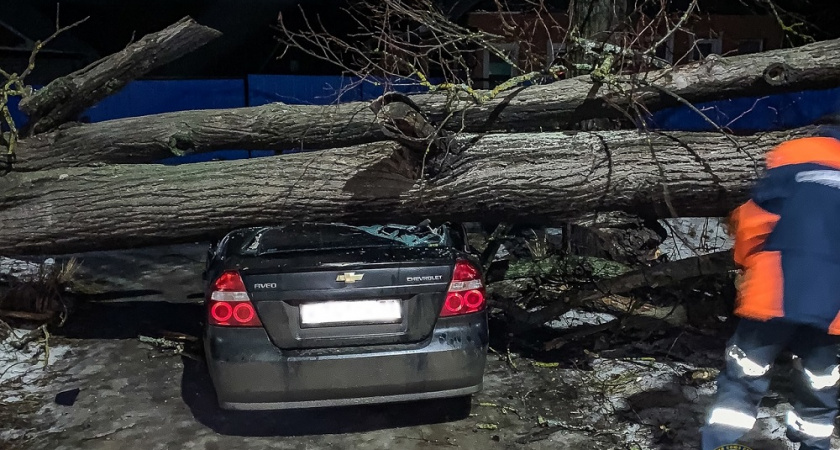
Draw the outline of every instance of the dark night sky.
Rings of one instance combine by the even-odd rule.
[[[287,71],[289,59],[301,56],[291,53],[286,61],[277,61],[278,48],[273,38],[275,33],[272,29],[279,11],[285,9],[290,22],[294,23],[297,0],[61,0],[61,22],[66,24],[89,15],[90,20],[74,31],[74,38],[84,42],[99,54],[104,55],[120,50],[132,39],[167,26],[185,15],[190,15],[200,22],[221,30],[225,34],[222,38],[157,72],[155,76],[241,76],[247,73],[273,73]],[[49,26],[55,15],[55,0],[0,0],[0,20],[20,29],[29,30],[34,38],[44,38],[38,34],[49,34]],[[801,14],[821,31],[811,31],[818,38],[840,37],[840,0],[774,0],[783,8]],[[303,2],[308,11],[316,11],[330,28],[347,30],[348,21],[335,14],[342,0],[307,0]],[[765,0],[700,0],[701,9],[705,12],[747,14],[761,9],[745,6],[740,2],[761,3]],[[480,8],[495,9],[493,0],[438,0],[449,7],[465,1]],[[334,70],[327,65],[307,62],[306,67],[311,74]],[[569,0],[545,0],[557,9],[564,10]],[[33,9],[44,22],[39,29],[31,19]],[[672,7],[679,8],[688,4],[690,0],[672,0]],[[518,0],[509,0],[507,4],[514,5]]]

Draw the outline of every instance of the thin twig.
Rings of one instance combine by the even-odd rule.
[[[692,0],[685,12],[680,18],[674,27],[667,32],[663,37],[649,48],[645,53],[647,54],[651,54],[655,53],[657,48],[666,43],[675,32],[680,30],[685,23],[697,7],[698,0]]]
[[[27,77],[35,67],[35,59],[39,51],[42,49],[61,34],[83,23],[89,19],[89,16],[69,25],[58,29],[50,36],[43,41],[36,41],[33,48],[32,52],[30,53],[29,62],[26,69],[24,71],[18,78],[22,81]]]

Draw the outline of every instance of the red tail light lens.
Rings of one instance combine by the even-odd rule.
[[[214,302],[210,307],[210,311],[211,317],[216,324],[225,323],[229,322],[233,314],[233,309],[229,303],[223,302]]]
[[[213,325],[231,327],[257,327],[262,325],[250,300],[242,278],[237,271],[228,271],[221,274],[214,283],[207,302],[209,323]]]
[[[477,268],[470,263],[462,260],[457,262],[454,269],[453,276],[453,281],[469,281],[476,280],[480,279]]]
[[[233,317],[236,322],[245,324],[249,323],[254,320],[256,315],[255,310],[249,302],[236,305],[233,309]]]
[[[463,296],[459,293],[455,292],[451,292],[447,294],[444,306],[444,312],[449,312],[455,314],[463,309],[464,305],[464,300]]]
[[[463,297],[464,297],[464,306],[470,309],[477,309],[481,308],[484,304],[484,295],[481,291],[477,290],[472,290],[466,292]]]
[[[447,317],[474,313],[484,310],[486,305],[485,290],[479,271],[472,263],[464,260],[457,261],[453,272],[453,276],[447,296],[440,314],[441,317]]]
[[[221,274],[214,283],[211,295],[211,300],[224,301],[251,301],[248,295],[243,280],[237,271],[228,271]]]

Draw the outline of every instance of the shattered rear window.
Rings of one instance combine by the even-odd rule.
[[[433,247],[445,245],[451,245],[446,227],[442,226],[436,228],[421,225],[417,226],[391,225],[375,225],[377,226],[357,227],[357,228],[375,236],[399,242],[410,247]]]
[[[262,255],[274,253],[369,248],[396,247],[435,247],[452,245],[445,226],[433,227],[421,225],[417,226],[392,225],[354,226],[342,224],[297,224],[285,226],[265,228],[256,234],[245,247],[246,252]]]

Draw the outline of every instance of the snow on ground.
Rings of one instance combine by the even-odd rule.
[[[111,290],[127,292],[127,297],[94,304],[72,317],[87,334],[57,337],[45,369],[42,347],[34,342],[19,352],[0,342],[0,449],[7,443],[16,448],[56,450],[134,448],[155,450],[173,448],[216,449],[220,448],[279,449],[319,448],[424,449],[435,447],[506,449],[587,449],[684,450],[698,448],[699,430],[716,388],[712,377],[693,383],[687,375],[710,366],[719,366],[722,353],[722,346],[710,345],[708,336],[680,335],[680,342],[662,338],[670,349],[697,363],[698,367],[661,358],[619,359],[595,356],[557,363],[537,361],[514,354],[509,362],[492,354],[488,359],[484,390],[473,399],[471,412],[462,416],[440,417],[452,404],[427,403],[288,412],[229,413],[218,410],[210,381],[202,363],[162,353],[138,341],[137,336],[157,329],[189,330],[192,311],[188,294],[200,291],[200,263],[182,258],[163,257],[176,251],[167,248],[110,254],[86,259],[85,264],[106,275]],[[790,404],[778,397],[761,408],[757,428],[750,433],[749,446],[757,450],[786,450],[793,447],[784,441],[783,418]],[[614,316],[573,310],[548,324],[558,329],[614,321]],[[113,322],[114,330],[92,335],[84,324],[97,323],[100,317],[131,319]],[[78,397],[71,405],[58,404],[56,394],[76,389]],[[203,246],[192,252],[181,252],[200,262]],[[629,355],[649,354],[636,350]],[[21,337],[25,330],[14,330]]]
[[[660,221],[668,232],[668,238],[661,244],[660,249],[662,253],[668,256],[669,260],[676,260],[730,249],[733,243],[727,232],[721,219],[717,218],[680,218],[676,219],[665,219]]]
[[[593,312],[576,309],[572,309],[557,319],[546,323],[547,326],[554,329],[567,329],[577,327],[583,325],[599,325],[610,322],[617,319],[616,316],[606,313]]]
[[[44,364],[45,357],[43,345],[34,342],[29,344],[19,351],[11,346],[11,341],[22,337],[30,331],[17,329],[13,331],[13,336],[0,343],[0,387],[13,383],[28,386],[36,382],[46,373],[50,365],[63,358],[69,349],[66,345],[58,345],[49,349],[49,364]],[[0,388],[0,400],[3,400],[3,396],[6,390]]]
[[[42,263],[38,263],[5,257],[0,256],[0,276],[9,275],[15,278],[25,278],[39,274],[43,268],[49,268],[55,265],[55,261],[52,257],[47,259]]]
[[[49,382],[49,377],[53,364],[65,358],[71,348],[66,345],[51,346],[49,350],[48,364],[45,365],[46,355],[44,346],[36,341],[31,343],[20,349],[14,348],[11,344],[12,340],[20,339],[27,334],[29,330],[13,329],[10,337],[0,343],[0,410],[25,412],[35,399],[41,397],[46,386]],[[26,426],[0,426],[0,443],[18,438],[27,432]],[[9,418],[0,418],[1,422]]]
[[[715,390],[712,380],[687,384],[685,374],[702,369],[688,364],[639,358],[628,360],[594,357],[587,368],[537,366],[535,361],[515,355],[511,366],[491,356],[485,378],[485,390],[474,397],[471,415],[446,421],[407,419],[419,409],[439,410],[435,405],[399,405],[287,413],[223,414],[214,408],[215,397],[201,368],[174,357],[159,355],[134,339],[72,342],[74,358],[57,361],[55,376],[42,378],[44,371],[37,363],[18,373],[17,381],[0,382],[0,403],[14,411],[31,403],[26,424],[0,428],[0,443],[6,440],[20,444],[20,448],[91,449],[134,448],[235,448],[246,440],[249,449],[354,448],[363,441],[371,448],[429,448],[429,441],[465,448],[589,449],[684,450],[697,447],[699,426]],[[786,450],[781,422],[788,403],[780,402],[774,406],[762,408],[750,447],[765,450]],[[76,405],[55,406],[54,394],[70,387],[81,389]],[[293,429],[307,423],[324,423],[309,431],[287,430],[286,421]],[[38,354],[28,349],[30,360],[38,360]],[[21,382],[33,383],[29,393]],[[670,443],[663,442],[663,435],[670,435]]]
[[[687,377],[699,370],[696,366],[677,362],[662,362],[642,359],[632,360],[621,360],[596,358],[591,364],[593,369],[591,378],[586,384],[599,387],[593,394],[592,416],[593,423],[600,414],[613,425],[609,427],[617,436],[622,436],[629,448],[656,448],[656,443],[672,443],[663,447],[671,449],[696,448],[700,423],[705,415],[716,390],[713,378],[699,383],[686,382]],[[753,448],[781,450],[795,448],[785,437],[784,418],[790,406],[787,402],[780,401],[760,407],[757,425],[744,439]]]

